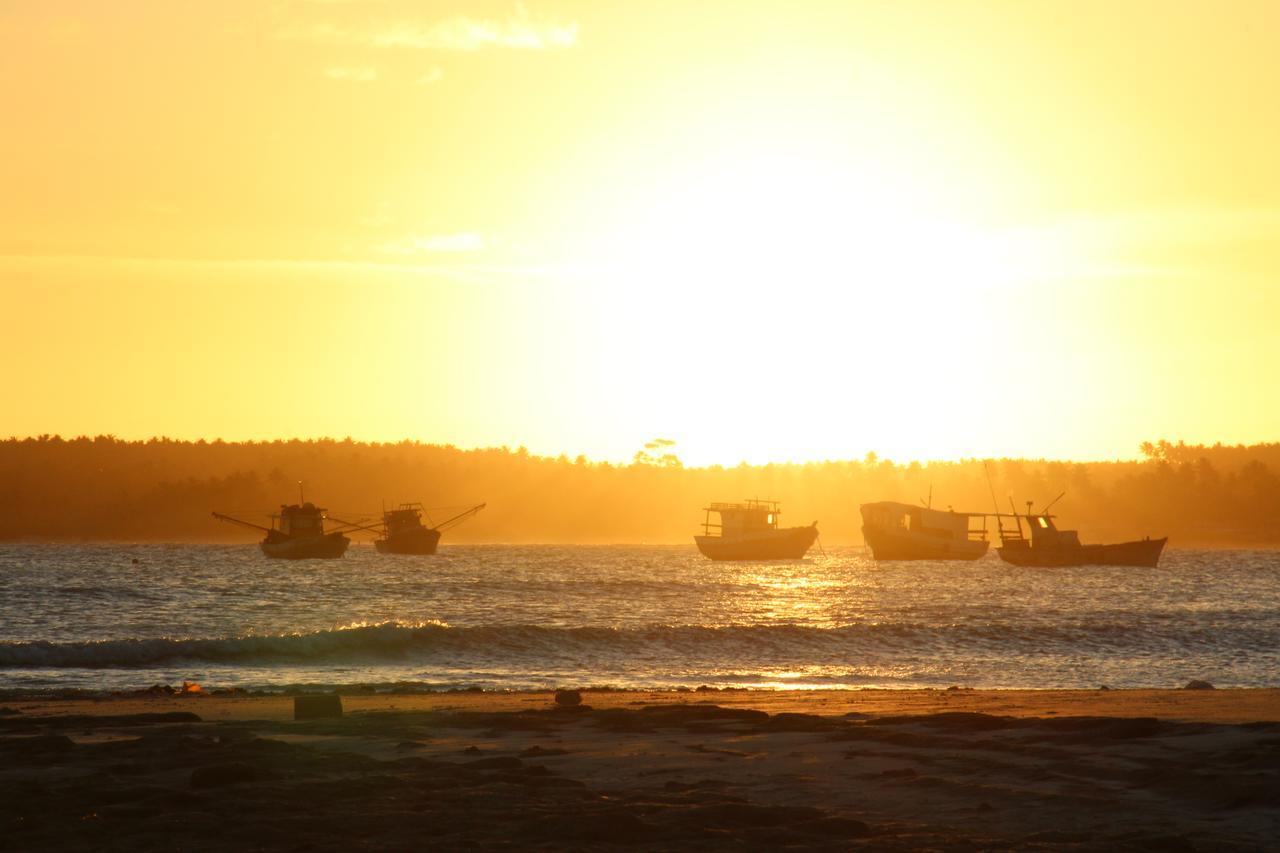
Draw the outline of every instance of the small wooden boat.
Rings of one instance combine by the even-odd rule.
[[[985,518],[985,514],[935,511],[928,507],[888,501],[861,504],[860,511],[863,520],[862,533],[876,560],[975,560],[983,556],[989,548],[985,523],[981,529],[973,527],[971,519]]]
[[[711,560],[724,561],[780,560],[801,559],[817,539],[816,520],[811,526],[780,529],[778,523],[781,512],[777,501],[748,500],[742,503],[712,503],[705,508],[704,535],[694,537],[700,552]],[[710,513],[716,513],[721,519],[719,524],[710,522]],[[719,531],[713,536],[712,529]]]
[[[1026,514],[997,515],[1000,527],[1001,545],[997,550],[1001,559],[1014,565],[1045,567],[1089,565],[1104,565],[1146,567],[1156,567],[1168,537],[1138,540],[1112,544],[1082,544],[1076,530],[1059,530],[1047,510],[1039,514],[1031,512],[1031,503],[1028,502]],[[1003,518],[1013,518],[1012,529],[1005,529]],[[1030,538],[1024,535],[1022,527],[1023,520],[1030,528]]]

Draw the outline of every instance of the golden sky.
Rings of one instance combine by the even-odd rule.
[[[5,374],[0,433],[247,438],[326,436],[517,446],[544,453],[626,460],[650,437],[671,437],[688,463],[856,458],[871,450],[895,459],[974,456],[1133,457],[1143,439],[1249,442],[1280,439],[1280,112],[1280,4],[1269,2],[599,2],[413,2],[370,0],[172,2],[0,2],[0,276]]]

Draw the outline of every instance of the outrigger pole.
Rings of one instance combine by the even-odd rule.
[[[211,515],[218,520],[266,532],[271,532],[271,528],[245,521],[216,512],[212,512]]]
[[[348,528],[362,530],[375,533],[382,533],[381,529],[368,526],[365,520],[358,522],[351,522],[342,520],[329,514],[326,518],[344,526],[344,528]],[[344,530],[340,530],[335,532],[344,532]]]
[[[438,531],[443,531],[469,517],[477,513],[487,506],[483,503],[472,507],[442,522],[431,529]]]

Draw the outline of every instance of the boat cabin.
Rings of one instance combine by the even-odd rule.
[[[324,534],[323,525],[326,509],[317,507],[308,501],[300,505],[281,505],[279,514],[272,517],[273,521],[278,520],[278,531],[286,537],[301,537],[320,536]]]
[[[966,513],[933,510],[926,507],[890,501],[863,504],[861,510],[865,526],[885,531],[955,540],[986,540],[987,534],[984,523],[984,528],[971,528],[969,519],[983,516]]]
[[[714,502],[705,508],[704,535],[716,535],[713,530],[718,531],[719,536],[727,538],[740,538],[747,534],[765,530],[776,530],[781,512],[777,501],[757,500],[750,500],[740,503],[730,503]],[[710,522],[710,516],[713,512],[718,514],[721,520],[719,524]]]
[[[1034,548],[1077,548],[1081,546],[1077,530],[1059,530],[1052,520],[1053,516],[1046,514],[1028,514],[1024,517],[1031,531],[1030,546]]]
[[[399,533],[424,528],[421,522],[422,512],[422,505],[418,503],[401,503],[397,509],[383,512],[383,520],[389,536],[394,536]]]

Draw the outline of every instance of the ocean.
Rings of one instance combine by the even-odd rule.
[[[1018,568],[992,555],[975,562],[874,562],[861,548],[835,549],[797,562],[712,563],[690,546],[443,546],[435,557],[383,556],[367,545],[353,545],[343,559],[289,562],[266,559],[254,545],[0,545],[0,695],[130,692],[159,684],[274,691],[336,686],[433,690],[571,687],[935,688],[1168,688],[1199,678],[1220,687],[1280,687],[1280,551],[1167,550],[1158,568]]]

